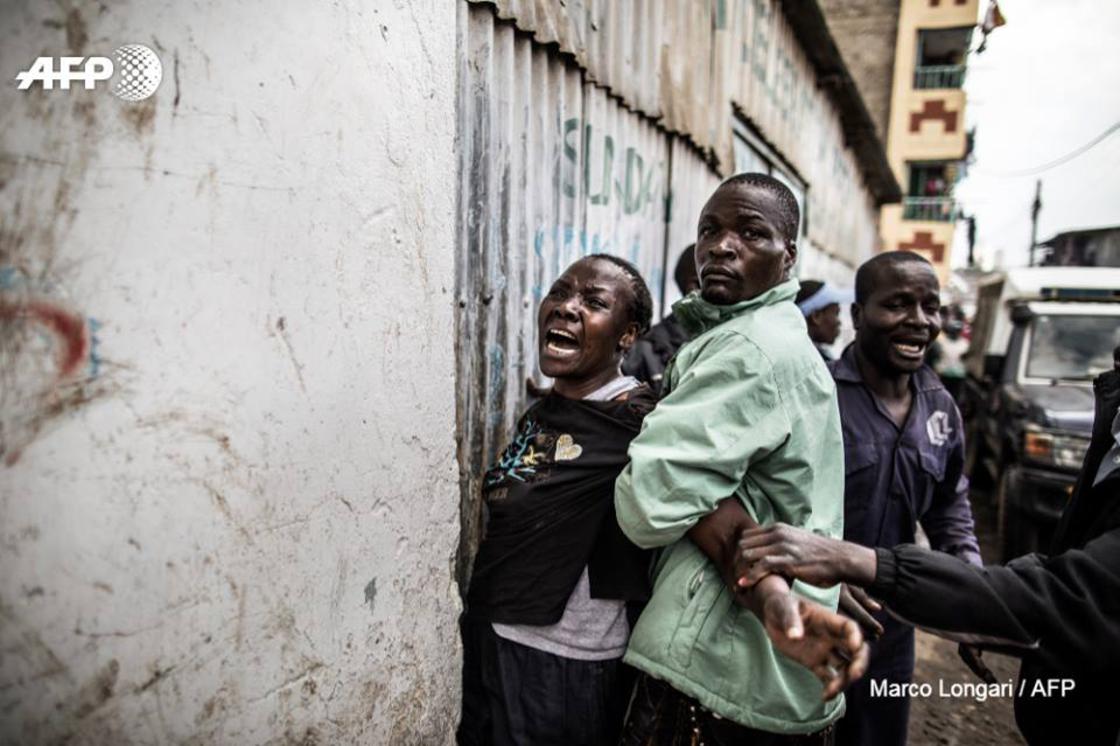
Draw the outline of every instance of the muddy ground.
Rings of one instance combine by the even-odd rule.
[[[943,681],[945,691],[950,691],[953,683],[979,681],[957,656],[957,644],[920,632],[917,636],[915,682],[932,684],[933,697],[912,700],[909,739],[910,746],[978,746],[1012,744],[1025,744],[1014,724],[1013,706],[1011,698],[994,698],[979,702],[971,698],[963,699],[937,696]],[[987,495],[974,492],[973,503],[982,554],[986,563],[998,562],[995,515]],[[1018,660],[986,653],[984,660],[1000,682],[1017,680]]]

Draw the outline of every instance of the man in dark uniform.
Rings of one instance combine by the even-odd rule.
[[[923,364],[926,351],[940,332],[939,283],[931,263],[916,253],[899,251],[878,254],[857,270],[855,296],[851,311],[857,338],[830,367],[836,384],[845,444],[845,539],[869,547],[887,547],[914,542],[918,523],[924,528],[932,549],[947,552],[975,565],[981,564],[968,495],[968,480],[963,476],[964,448],[962,420],[958,409],[934,372]],[[875,616],[884,632],[872,646],[869,673],[847,691],[848,711],[838,725],[837,744],[883,745],[906,743],[909,699],[870,697],[872,680],[907,683],[912,679],[914,660],[914,630],[879,611]]]

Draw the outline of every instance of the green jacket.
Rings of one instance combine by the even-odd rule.
[[[713,306],[694,293],[674,305],[674,314],[699,334],[679,351],[664,377],[668,392],[646,420],[629,450],[630,462],[616,481],[616,510],[623,532],[640,547],[666,547],[655,568],[653,596],[633,630],[624,661],[672,685],[717,714],[757,729],[782,733],[810,733],[821,729],[843,715],[843,699],[821,702],[822,687],[812,673],[775,651],[757,617],[733,602],[716,569],[684,534],[723,499],[735,494],[760,524],[781,521],[842,539],[844,475],[842,434],[833,379],[809,338],[802,315],[792,301],[800,285],[791,279],[752,299],[732,306]],[[835,610],[839,591],[794,583],[796,593]]]

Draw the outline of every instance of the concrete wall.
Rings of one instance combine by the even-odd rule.
[[[126,105],[106,90],[0,90],[0,622],[0,743],[435,743],[449,740],[459,708],[458,596],[452,572],[458,536],[453,346],[455,11],[453,0],[401,3],[342,0],[332,3],[217,2],[31,3],[5,2],[0,35],[0,70],[9,82],[39,54],[107,54],[124,42],[146,43],[162,57],[164,80],[154,98]]]
[[[874,122],[879,139],[886,145],[890,110],[895,49],[899,17],[899,0],[820,0],[820,6],[826,17],[829,29],[858,87]]]

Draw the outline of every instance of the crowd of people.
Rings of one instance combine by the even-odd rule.
[[[937,275],[927,260],[909,251],[880,253],[857,269],[854,294],[824,283],[794,279],[800,209],[788,187],[764,174],[741,174],[721,183],[701,211],[696,243],[684,251],[673,274],[684,296],[653,329],[651,293],[637,269],[618,257],[595,253],[574,263],[553,283],[538,310],[539,367],[554,383],[527,410],[482,484],[486,521],[462,616],[464,667],[460,744],[905,744],[909,698],[875,696],[876,684],[906,685],[914,674],[914,623],[957,634],[964,656],[979,668],[979,651],[994,641],[1023,655],[1023,680],[1072,677],[1079,685],[1073,695],[1018,709],[1020,727],[1031,743],[1050,743],[1057,733],[1084,733],[1079,743],[1115,743],[1120,715],[1108,711],[1109,674],[1120,669],[1120,634],[1113,620],[1120,604],[1120,370],[1101,377],[1094,444],[1051,557],[1029,556],[1002,567],[983,567],[968,499],[962,421],[952,394],[925,362],[944,325]],[[849,303],[856,338],[833,360],[842,305]],[[929,551],[913,546],[919,526],[929,539]]]

